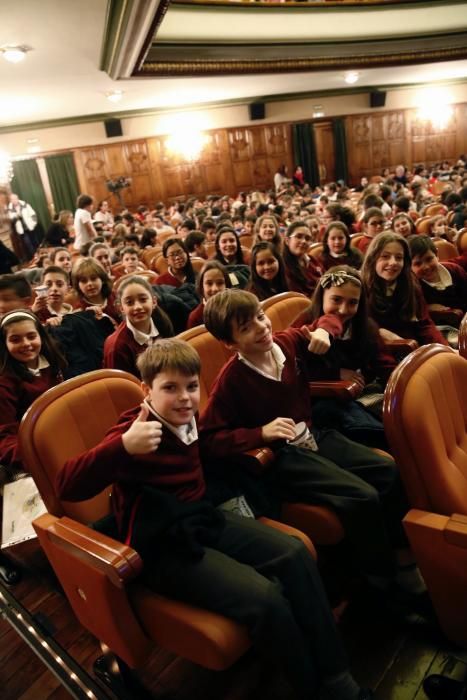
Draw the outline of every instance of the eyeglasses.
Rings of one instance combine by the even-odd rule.
[[[294,233],[289,236],[289,238],[293,238],[295,237],[298,241],[302,241],[311,242],[312,240],[312,236],[307,234],[295,233]]]
[[[184,257],[185,253],[183,250],[177,250],[177,251],[169,253],[167,256],[169,258],[179,258]]]
[[[384,225],[384,221],[380,220],[376,221],[370,221],[369,220],[368,225],[376,227],[383,227]]]

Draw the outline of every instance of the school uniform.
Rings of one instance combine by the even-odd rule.
[[[303,281],[297,278],[293,271],[285,264],[285,269],[286,279],[289,291],[293,291],[302,293],[308,296],[311,296],[324,270],[318,260],[312,256],[308,256],[308,260],[306,266],[300,267],[305,279]]]
[[[183,282],[176,277],[169,270],[163,274],[158,276],[153,284],[160,285],[169,285],[177,288],[182,286]]]
[[[339,265],[346,265],[360,270],[363,260],[363,256],[359,250],[355,249],[340,255],[334,255],[331,253],[323,253],[317,257],[324,271],[326,271],[332,267]]]
[[[84,297],[80,296],[77,304],[77,308],[85,310],[91,306],[98,306],[102,308],[103,313],[110,317],[115,323],[120,323],[122,316],[116,304],[116,295],[112,292],[105,300],[103,304],[94,304],[88,300]]]
[[[140,374],[136,364],[137,357],[145,351],[148,346],[153,344],[160,336],[159,332],[151,318],[151,326],[149,335],[135,329],[128,320],[122,322],[114,332],[104,341],[104,354],[103,365],[106,368],[117,369],[129,372],[140,379]]]
[[[418,285],[415,289],[417,305],[420,310],[418,316],[408,320],[401,318],[400,313],[399,302],[391,295],[386,296],[385,305],[382,309],[369,308],[369,312],[373,320],[377,323],[380,328],[386,329],[398,335],[403,338],[416,340],[419,345],[435,343],[448,344],[429,316],[428,308],[421,291]]]
[[[446,261],[438,264],[439,279],[436,283],[431,283],[425,280],[419,280],[425,301],[428,305],[435,304],[439,304],[449,308],[456,308],[467,312],[467,273],[458,265],[454,263]]]
[[[355,243],[354,247],[360,251],[364,256],[368,248],[373,239],[365,234]]]
[[[119,524],[121,538],[128,542],[142,544],[145,569],[154,589],[158,592],[227,616],[247,626],[253,641],[269,652],[274,662],[281,665],[299,697],[304,700],[314,693],[323,677],[335,676],[347,671],[347,662],[315,564],[301,541],[286,535],[251,518],[243,518],[231,513],[222,514],[204,499],[206,486],[199,456],[196,422],[177,428],[163,423],[161,442],[157,450],[145,455],[129,455],[123,447],[122,436],[138,416],[140,407],[125,412],[98,446],[67,462],[57,477],[56,486],[60,498],[73,501],[90,498],[113,483],[112,505]],[[149,518],[150,502],[157,504]],[[148,419],[160,418],[155,414]]]
[[[39,311],[36,314],[43,326],[49,318],[58,318],[62,319],[64,315],[68,314],[73,313],[73,305],[66,303],[61,306],[60,312],[56,312],[48,304],[46,308]]]
[[[317,450],[288,444],[280,439],[267,444],[275,453],[274,463],[263,478],[265,484],[273,484],[283,500],[328,506],[339,515],[360,567],[368,573],[391,576],[394,572],[391,543],[404,541],[401,520],[406,511],[396,467],[392,460],[378,455],[363,445],[350,441],[335,430],[324,430],[316,434]],[[277,377],[266,375],[237,354],[227,362],[213,386],[208,403],[200,419],[200,441],[203,458],[214,461],[229,455],[232,460],[245,451],[263,446],[262,427],[280,416],[291,418],[297,423],[304,422],[311,429],[311,401],[307,382],[308,364],[313,364],[313,355],[308,351],[309,331],[304,329],[292,329],[274,334],[273,354],[278,370]],[[323,327],[332,334],[338,332],[338,325],[333,317],[329,317]],[[386,515],[386,523],[383,517],[383,508]]]
[[[187,325],[187,329],[195,327],[204,323],[204,309],[205,305],[204,301],[203,301],[191,311],[188,317]]]
[[[61,376],[53,371],[44,357],[40,356],[38,370],[30,371],[27,379],[23,379],[13,374],[7,373],[0,375],[0,403],[1,407],[0,424],[0,464],[4,466],[11,476],[18,472],[24,471],[19,453],[17,436],[20,422],[23,416],[33,402],[46,391],[61,381]]]

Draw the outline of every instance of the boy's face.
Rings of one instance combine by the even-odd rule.
[[[435,282],[439,279],[438,264],[438,257],[430,250],[422,255],[417,255],[412,258],[411,267],[414,274],[419,278],[431,283]]]
[[[271,350],[273,345],[272,326],[271,322],[259,305],[252,317],[244,323],[240,324],[235,320],[232,321],[232,341],[225,345],[245,356],[260,357]]]
[[[12,289],[5,289],[0,291],[0,317],[11,311],[21,309],[28,308],[31,304],[31,297],[26,297],[24,298],[17,296],[16,292]]]
[[[46,274],[42,283],[47,287],[47,302],[54,308],[60,308],[63,304],[65,296],[68,290],[68,284],[63,275],[53,272]]]
[[[132,272],[137,270],[138,264],[138,255],[131,253],[125,253],[122,257],[122,262],[124,267],[128,272]]]
[[[142,384],[144,394],[155,411],[169,423],[174,426],[180,426],[189,424],[198,409],[200,400],[200,388],[198,375],[186,375],[174,370],[168,370],[157,374],[150,386]]]
[[[205,233],[206,237],[206,241],[210,242],[214,242],[216,235],[216,229],[214,228],[209,228],[211,229],[207,229]]]

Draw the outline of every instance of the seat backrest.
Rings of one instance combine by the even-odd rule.
[[[427,234],[429,230],[431,223],[432,216],[422,216],[417,220],[416,225],[416,232],[419,234]]]
[[[318,242],[311,244],[308,250],[309,254],[316,258],[320,256],[323,252],[323,243],[319,242]]]
[[[153,258],[151,262],[151,266],[152,270],[156,272],[160,275],[165,274],[168,270],[168,263],[167,259],[162,255],[164,254],[159,254]]]
[[[463,358],[467,360],[467,314],[465,314],[460,324],[459,329],[459,353]]]
[[[64,502],[57,497],[54,487],[55,478],[65,461],[91,448],[100,442],[109,428],[116,423],[121,413],[141,402],[143,396],[140,383],[133,375],[117,370],[104,369],[87,373],[64,382],[46,392],[33,403],[22,419],[18,436],[22,459],[26,469],[32,475],[49,513],[58,516],[66,515],[81,522],[95,521],[107,514],[110,509],[109,488],[90,500],[77,503]]]
[[[191,262],[193,269],[195,273],[199,273],[204,266],[206,264],[207,260],[201,257],[195,256],[191,258]]]
[[[437,253],[440,261],[447,260],[451,258],[456,257],[458,253],[456,246],[448,241],[442,239],[434,238],[433,242],[437,249]]]
[[[351,239],[350,243],[352,247],[357,247],[359,242],[364,236],[364,234],[362,233],[351,234]]]
[[[201,392],[200,411],[203,410],[206,404],[212,387],[221,369],[234,353],[209,333],[204,325],[200,325],[179,334],[178,338],[187,342],[195,348],[200,356],[201,362],[200,387]]]
[[[411,507],[446,515],[454,513],[467,514],[467,391],[467,362],[451,349],[437,344],[431,344],[417,349],[402,362],[391,375],[385,391],[383,413],[385,431],[391,450],[399,467]]]
[[[456,244],[459,254],[461,255],[467,252],[467,228],[466,228],[459,230],[458,235],[456,240]]]
[[[447,207],[439,202],[437,203],[433,203],[426,206],[423,210],[423,216],[427,216],[432,217],[436,215],[445,214],[447,213]]]
[[[122,276],[116,280],[113,286],[113,291],[117,292],[121,285],[127,280],[134,277],[140,277],[146,280],[150,284],[154,284],[155,280],[157,279],[158,275],[157,273],[151,270],[144,270],[133,273],[129,273]]]
[[[288,328],[296,317],[303,311],[310,306],[310,301],[306,295],[296,292],[283,292],[263,301],[261,305],[266,314],[271,321],[272,325],[273,332],[284,330]]]
[[[239,237],[239,240],[242,248],[245,248],[252,249],[255,236],[252,234],[244,234]]]

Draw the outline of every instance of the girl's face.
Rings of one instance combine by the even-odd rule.
[[[30,368],[36,368],[41,348],[41,338],[33,320],[21,320],[8,325],[6,329],[6,346],[8,351],[12,358],[24,364]]]
[[[432,228],[433,232],[436,236],[440,236],[445,234],[446,233],[447,225],[446,219],[439,219],[434,223]]]
[[[70,273],[72,265],[71,261],[71,257],[69,253],[65,251],[59,251],[55,257],[54,264],[55,264]]]
[[[347,282],[339,286],[332,286],[325,289],[323,293],[323,313],[337,315],[345,323],[355,316],[358,309],[361,293],[361,288],[351,282]]]
[[[206,271],[203,277],[203,298],[206,300],[220,292],[225,290],[226,286],[224,277],[221,271],[216,269],[211,269]]]
[[[227,259],[233,258],[237,252],[238,244],[238,240],[235,234],[228,232],[224,232],[220,237],[218,242],[220,251],[223,256]]]
[[[346,236],[340,229],[336,228],[332,228],[329,232],[327,241],[329,250],[332,253],[336,254],[340,254],[344,251],[346,244]]]
[[[65,225],[68,229],[72,227],[74,223],[74,219],[72,214],[70,214],[67,218],[65,224]]]
[[[187,255],[186,253],[179,243],[175,243],[170,245],[166,253],[167,257],[170,267],[174,270],[183,270],[187,262]]]
[[[261,240],[268,241],[272,241],[276,233],[276,226],[273,220],[269,218],[262,220],[260,225],[258,233]]]
[[[420,279],[422,279],[430,283],[437,282],[439,279],[438,264],[438,257],[430,250],[422,255],[417,255],[412,258],[411,268],[413,273]]]
[[[299,227],[289,236],[285,238],[286,245],[287,245],[291,254],[300,257],[306,255],[307,252],[312,241],[312,236],[309,230],[306,226]]]
[[[382,216],[378,215],[370,216],[369,222],[363,223],[363,228],[366,235],[372,238],[376,236],[383,231],[384,227],[384,220]]]
[[[156,300],[144,286],[133,282],[125,287],[121,297],[121,306],[124,315],[136,329],[144,331],[148,326],[152,312],[157,304]]]
[[[397,242],[392,242],[385,245],[376,261],[376,267],[375,265],[376,274],[387,282],[390,283],[394,282],[400,274],[404,265],[404,250],[401,244]]]
[[[318,219],[316,218],[311,218],[306,220],[306,223],[312,234],[314,240],[315,239],[316,239],[319,233],[320,228],[320,224]]]
[[[95,298],[100,298],[102,287],[102,281],[100,277],[94,272],[90,272],[89,274],[83,274],[79,279],[78,285],[81,292],[85,297],[91,301]]]
[[[262,250],[257,253],[255,261],[255,269],[258,276],[263,279],[270,281],[275,278],[279,271],[279,263],[276,257],[268,250]]]
[[[407,217],[398,217],[393,223],[393,230],[397,233],[401,235],[405,238],[411,234],[411,225]]]

